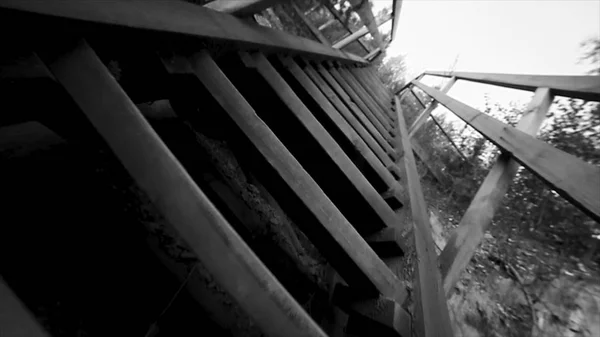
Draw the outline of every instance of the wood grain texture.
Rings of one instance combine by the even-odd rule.
[[[73,49],[66,51],[61,57],[46,64],[60,84],[64,87],[114,152],[124,166],[165,217],[174,227],[221,286],[225,289],[269,336],[326,336],[322,331],[282,286],[228,223],[199,188],[155,132],[94,52],[84,41]]]
[[[358,282],[358,274],[367,281],[384,296],[394,299],[405,299],[406,291],[393,273],[377,256],[355,229],[345,218],[300,164],[262,120],[258,116],[254,110],[220,69],[208,53],[202,52],[193,57],[192,64],[194,73],[203,84],[268,162],[283,179],[320,223],[327,232],[355,264],[361,274],[351,273],[336,269],[349,283]],[[335,267],[338,261],[329,261]],[[346,277],[353,274],[352,278]]]
[[[331,101],[336,100],[335,94],[326,85],[322,80],[318,83],[313,82],[309,76],[299,67],[297,63],[290,58],[286,57],[280,57],[281,61],[288,70],[319,105],[327,115],[343,133],[379,176],[390,189],[403,189],[373,152],[362,138],[336,108]],[[338,102],[337,106],[344,106],[338,98]],[[382,155],[386,158],[385,152],[381,151]],[[312,77],[319,77],[314,72]],[[346,115],[351,114],[347,110]],[[327,96],[333,97],[330,100]],[[320,91],[319,87],[323,88]]]
[[[356,80],[369,95],[371,98],[380,108],[386,115],[389,120],[393,122],[393,126],[395,129],[395,115],[393,111],[391,111],[391,102],[384,98],[383,94],[382,94],[376,90],[373,85],[370,85],[368,80],[354,67],[348,67],[346,68]]]
[[[381,133],[377,130],[370,120],[366,117],[346,92],[347,85],[342,88],[341,84],[334,78],[330,72],[321,65],[317,65],[315,69],[335,91],[354,115],[369,132],[372,136],[389,156],[393,157],[397,156],[387,139],[383,137]],[[392,160],[396,160],[394,157]]]
[[[412,216],[414,224],[415,248],[417,256],[417,261],[415,271],[415,308],[414,312],[415,322],[414,327],[418,336],[431,337],[445,337],[452,334],[447,304],[444,296],[434,243],[431,232],[431,226],[429,222],[429,213],[425,201],[410,142],[401,107],[397,97],[395,97],[400,135],[396,140],[398,147],[403,146],[405,154],[404,161],[410,198]]]
[[[377,157],[385,167],[392,165],[392,161],[386,152],[373,136],[357,118],[342,101],[340,97],[324,79],[317,72],[311,65],[307,64],[303,66],[305,72],[310,78],[319,88],[334,106],[337,110],[360,136],[363,141],[368,145],[371,150]],[[341,88],[338,88],[337,92],[340,92]],[[332,77],[331,81],[335,81]]]
[[[391,126],[383,124],[374,114],[363,101],[348,82],[349,82],[338,70],[333,67],[329,67],[328,70],[331,75],[339,84],[343,88],[345,92],[359,108],[360,113],[366,117],[388,143],[391,143],[392,140],[390,132]]]
[[[253,14],[258,13],[280,2],[280,0],[234,0],[236,1],[228,0],[216,0],[208,3],[203,6],[205,7],[217,11],[233,15],[240,16],[248,16]]]
[[[409,129],[409,137],[412,139],[416,133],[425,123],[428,118],[438,105],[437,101],[433,100],[428,107],[423,110],[418,116],[413,123]],[[444,86],[440,92],[447,93],[456,82],[456,78],[452,77]]]
[[[555,95],[579,98],[587,100],[600,101],[600,76],[567,76],[545,75],[530,75],[508,74],[486,73],[456,72],[452,72],[426,71],[427,75],[450,77],[482,83],[495,85],[517,89],[533,91],[541,87],[546,87],[551,89],[551,93]]]
[[[463,120],[504,151],[510,154],[520,163],[545,181],[558,193],[597,221],[600,221],[600,168],[590,164],[574,156],[560,150],[546,143],[480,112],[446,95],[417,81],[412,82]]]
[[[339,169],[353,185],[354,187],[380,218],[387,227],[394,226],[397,221],[396,215],[392,210],[350,159],[338,144],[314,116],[285,80],[272,65],[265,56],[260,53],[247,54],[243,51],[242,58],[247,59],[247,63],[252,62],[257,71],[271,87],[276,94],[296,117],[298,120],[319,144]]]
[[[332,48],[317,42],[251,23],[231,15],[219,12],[183,1],[154,1],[132,0],[92,1],[69,0],[53,1],[33,1],[5,0],[0,3],[0,8],[5,8],[59,17],[144,30],[166,32],[202,38],[208,38],[224,41],[234,42],[239,49],[251,49],[262,48],[263,53],[269,50],[288,52],[353,63],[365,63],[362,58]]]
[[[458,227],[452,234],[439,258],[442,273],[444,289],[446,296],[450,296],[452,288],[459,279],[461,274],[468,264],[482,240],[485,232],[491,223],[496,211],[500,207],[502,200],[514,178],[520,166],[508,153],[502,153],[489,172],[462,218]],[[535,137],[544,120],[553,98],[548,88],[541,88],[536,91],[533,99],[528,105],[515,128]]]

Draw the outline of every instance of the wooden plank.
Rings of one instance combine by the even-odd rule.
[[[363,83],[355,73],[351,71],[352,68],[341,65],[338,67],[343,70],[352,80],[358,86],[360,90],[366,98],[368,102],[370,102],[374,109],[381,114],[385,121],[389,123],[391,128],[395,130],[395,119],[391,117],[391,111],[389,111],[389,105],[387,108],[384,104],[378,100],[377,96],[373,92],[371,87]]]
[[[373,288],[385,296],[400,301],[406,297],[406,291],[396,277],[378,257],[354,228],[344,217],[328,198],[316,183],[306,172],[299,163],[258,116],[253,109],[220,69],[208,53],[203,51],[193,57],[192,64],[193,72],[258,150],[315,217],[331,237],[334,243],[340,246],[351,260],[355,263],[356,271],[343,270],[338,268],[340,261],[334,260],[328,260],[348,283],[360,284],[366,290]],[[326,247],[320,247],[321,252],[327,253]],[[187,73],[188,64],[182,66]]]
[[[346,22],[342,16],[340,14],[333,6],[330,1],[324,1],[323,3],[324,7],[328,9],[333,16],[340,22],[343,27],[349,34],[350,34],[354,33],[352,31],[345,22]],[[369,52],[369,48],[363,41],[359,40],[358,41],[359,43],[368,54]]]
[[[376,117],[379,122],[389,131],[391,135],[395,135],[395,132],[393,132],[394,127],[391,120],[383,110],[372,100],[370,96],[365,90],[347,70],[343,68],[337,68],[333,65],[329,63],[330,69],[336,69],[337,71],[351,87],[358,97],[368,109],[372,115]]]
[[[330,41],[326,38],[320,30],[316,27],[314,25],[302,12],[292,0],[290,4],[293,9],[316,38],[323,44],[328,46],[331,45]]]
[[[379,101],[385,106],[389,109],[393,103],[392,96],[390,96],[390,93],[386,87],[382,84],[380,80],[374,78],[372,74],[365,68],[358,67],[354,67],[354,70],[364,79],[367,84],[377,96]],[[392,111],[390,116],[395,122],[396,114]]]
[[[286,57],[280,57],[281,61],[284,65],[303,87],[315,100],[327,115],[343,133],[354,146],[358,152],[362,155],[372,168],[390,189],[395,190],[404,190],[401,186],[393,177],[357,132],[340,113],[333,104],[346,110],[343,115],[347,116],[351,114],[345,107],[333,92],[314,71],[314,69],[308,69],[306,73],[299,67],[297,63],[290,58]],[[388,158],[384,152],[380,151],[383,157]],[[310,78],[318,78],[314,83]],[[354,118],[355,125],[360,124]],[[309,71],[312,75],[306,75]],[[366,130],[361,127],[365,134]],[[332,102],[337,100],[337,104]],[[371,138],[374,143],[375,141]],[[379,148],[381,148],[375,144]]]
[[[146,31],[174,33],[183,36],[206,38],[235,43],[236,48],[244,50],[260,48],[264,52],[269,50],[278,51],[286,51],[294,54],[298,54],[353,63],[366,63],[360,57],[331,48],[320,43],[248,22],[242,19],[183,1],[154,1],[132,0],[94,1],[66,0],[56,1],[31,1],[8,0],[0,2],[0,8],[4,8],[85,21],[114,26],[126,27]]]
[[[364,59],[370,62],[371,61],[376,57],[382,52],[382,49],[379,47],[376,48],[365,56]]]
[[[465,80],[517,89],[533,91],[540,87],[545,87],[550,88],[553,95],[565,96],[584,99],[587,100],[600,101],[600,76],[595,75],[583,76],[532,75],[507,74],[487,73],[452,72],[427,71],[425,74],[430,75],[448,77],[454,77]]]
[[[367,75],[371,77],[374,84],[376,88],[382,92],[391,103],[393,101],[393,97],[390,92],[390,89],[387,88],[381,80],[381,79],[377,73],[377,70],[373,67],[363,67],[364,71]]]
[[[377,22],[375,17],[371,9],[371,5],[369,1],[359,0],[347,0],[356,14],[360,17],[362,24],[367,27],[375,45],[380,48],[384,48],[384,43],[383,39],[379,30],[380,23]]]
[[[482,240],[486,230],[491,223],[496,211],[500,206],[503,198],[510,186],[520,166],[508,153],[502,153],[481,185],[469,207],[463,216],[458,227],[452,234],[439,258],[442,273],[444,290],[447,297],[451,295],[452,288],[460,278],[461,274],[468,264]],[[535,136],[542,124],[553,99],[548,88],[539,88],[524,112],[516,128],[528,134]]]
[[[359,29],[353,33],[345,37],[338,41],[333,44],[333,48],[338,49],[344,48],[344,47],[357,40],[369,33],[369,30],[367,26],[364,26]],[[390,16],[392,15],[385,17],[382,21],[378,22],[377,26],[378,26],[382,25],[393,18]]]
[[[423,110],[415,120],[411,126],[409,130],[409,138],[413,138],[416,133],[425,123],[427,119],[435,109],[438,105],[437,101],[433,100],[427,108]],[[452,77],[444,86],[440,92],[447,93],[456,82],[456,78]]]
[[[382,93],[377,90],[373,85],[370,85],[368,80],[357,68],[353,67],[349,67],[348,70],[361,85],[369,94],[373,101],[377,103],[381,110],[385,112],[390,121],[395,121],[395,115],[391,109],[391,102],[385,98]],[[392,125],[395,126],[395,123]]]
[[[0,332],[2,337],[50,337],[50,334],[46,332],[30,311],[0,276]]]
[[[284,79],[271,64],[264,55],[257,53],[250,54],[242,53],[242,58],[247,66],[254,67],[272,88],[278,96],[326,152],[331,159],[333,161],[380,218],[387,227],[394,226],[397,221],[397,217],[378,192],[373,187],[337,143],[317,120],[311,112],[294,92]]]
[[[222,287],[230,293],[242,307],[269,336],[326,336],[255,255],[197,186],[138,110],[94,52],[85,42],[81,42],[73,49],[65,52],[62,56],[47,63],[49,69],[74,100],[117,156],[124,166],[165,217],[175,228]]]
[[[248,16],[253,14],[258,13],[280,2],[280,0],[234,0],[236,1],[228,0],[214,0],[204,5],[204,7],[220,12],[242,17],[243,16]]]
[[[600,222],[600,168],[590,164],[574,156],[557,149],[550,145],[478,111],[444,94],[417,81],[412,82],[435,99],[503,150],[509,153],[524,166],[544,180],[557,192],[594,219]]]
[[[392,17],[393,15],[392,22],[392,27],[391,32],[390,41],[393,41],[397,36],[398,32],[397,32],[399,24],[399,21],[401,13],[402,4],[403,0],[393,0],[392,9]]]
[[[318,28],[319,31],[321,31],[325,29],[333,24],[339,21],[335,18],[332,18],[320,26]]]
[[[344,90],[346,93],[359,108],[361,113],[365,116],[378,131],[388,143],[391,143],[393,134],[390,133],[391,126],[385,125],[375,116],[348,82],[344,76],[333,67],[327,69]]]
[[[340,99],[340,98],[310,64],[307,64],[303,66],[305,72],[324,94],[335,107],[337,110],[360,136],[361,138],[369,147],[377,157],[386,167],[394,164],[388,155],[375,139],[372,134],[367,131],[364,126]],[[338,88],[338,93],[342,88]],[[330,79],[334,82],[333,78]]]
[[[321,65],[317,65],[316,69],[319,73],[336,92],[342,99],[355,116],[370,133],[393,161],[397,160],[398,156],[396,152],[385,137],[380,133],[366,116],[360,110],[349,96],[345,90],[347,85],[343,88],[339,82]]]
[[[415,248],[417,256],[417,264],[415,270],[415,292],[417,296],[413,297],[415,302],[415,308],[414,312],[416,336],[435,337],[447,336],[452,332],[447,305],[443,291],[435,250],[435,244],[432,237],[428,210],[423,194],[418,173],[401,107],[397,97],[395,97],[400,135],[396,140],[399,147],[403,146],[405,154],[404,160],[411,205],[412,216],[414,224]]]

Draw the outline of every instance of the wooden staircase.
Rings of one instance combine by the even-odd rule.
[[[228,14],[182,2],[121,0],[108,2],[65,0],[58,2],[2,1],[0,13],[3,31],[20,31],[20,37],[5,38],[5,43],[18,57],[6,57],[2,64],[1,80],[47,80],[61,98],[52,111],[62,121],[61,110],[76,111],[89,122],[152,202],[186,242],[219,285],[224,288],[268,336],[321,336],[343,334],[358,336],[412,336],[448,336],[452,334],[445,295],[408,129],[403,117],[398,96],[386,89],[374,70],[363,59],[322,44],[258,26]],[[326,333],[299,305],[222,214],[221,204],[243,222],[243,207],[225,185],[213,180],[203,184],[191,154],[179,150],[161,137],[149,122],[155,115],[179,118],[195,129],[214,133],[234,146],[243,163],[294,220],[337,273],[331,302],[349,315],[346,323]],[[412,83],[458,114],[503,148],[509,148],[519,161],[543,175],[548,171],[525,155],[505,135],[510,132],[415,79]],[[406,285],[385,262],[390,258],[402,258],[406,231],[412,233],[417,257],[412,314],[408,312],[409,296]],[[103,56],[117,52],[128,55],[137,70],[128,80],[116,81]],[[408,201],[409,195],[414,224],[400,222],[397,212]],[[158,112],[147,109],[144,102],[168,100],[166,108]],[[550,151],[528,136],[511,133],[511,138]],[[57,123],[68,137],[86,139],[64,123]],[[16,121],[29,120],[35,116],[17,116]],[[598,171],[584,168],[586,177]],[[26,87],[34,95],[36,86]],[[573,195],[585,208],[586,202]]]

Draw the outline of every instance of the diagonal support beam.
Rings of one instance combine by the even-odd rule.
[[[418,336],[431,337],[437,337],[448,336],[452,331],[447,304],[443,291],[435,250],[435,246],[431,232],[431,226],[429,222],[429,216],[420,181],[406,126],[398,98],[396,97],[397,120],[401,136],[396,139],[397,147],[403,146],[405,154],[404,160],[412,214],[414,225],[415,248],[417,256],[417,264],[415,270],[415,308],[414,312],[415,318],[415,328]]]
[[[430,104],[415,120],[411,126],[409,130],[409,138],[413,138],[417,131],[423,126],[427,119],[431,114],[438,106],[438,101],[433,100]],[[456,82],[456,78],[452,77],[441,90],[442,93],[447,93],[452,87]]]
[[[580,159],[499,121],[444,94],[417,81],[412,82],[459,117],[504,151],[511,154],[516,160],[550,185],[553,189],[595,220],[600,222],[600,168],[590,164]]]
[[[462,272],[467,266],[483,238],[485,232],[491,223],[496,211],[500,207],[501,202],[521,165],[507,153],[502,153],[486,177],[461,220],[458,228],[454,231],[439,258],[443,277],[446,296],[450,296],[452,287],[459,279]],[[536,135],[544,120],[547,112],[552,102],[552,96],[548,88],[539,88],[525,110],[516,128],[532,136]]]

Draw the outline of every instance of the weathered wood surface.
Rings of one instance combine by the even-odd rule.
[[[144,30],[174,33],[193,37],[208,38],[236,43],[236,47],[242,49],[253,49],[260,48],[264,53],[269,50],[283,51],[315,57],[355,63],[364,63],[362,58],[330,47],[317,42],[251,23],[231,15],[215,11],[204,7],[181,1],[153,1],[131,0],[95,1],[65,0],[57,1],[33,1],[5,0],[0,3],[0,8],[5,8],[53,16]]]
[[[208,3],[203,6],[205,7],[217,11],[238,16],[248,16],[253,14],[258,13],[276,4],[282,0],[234,0],[236,1],[228,0],[216,0]]]
[[[371,9],[371,5],[369,1],[357,0],[347,0],[356,14],[360,17],[362,23],[368,30],[376,46],[380,48],[384,48],[384,43],[379,27],[381,24],[377,22],[375,17]]]
[[[391,120],[376,103],[372,100],[370,96],[366,91],[357,81],[353,75],[343,68],[336,68],[338,72],[350,86],[368,109],[391,134],[396,135],[392,131],[394,127]],[[332,68],[335,66],[331,66]]]
[[[435,244],[432,237],[428,211],[423,194],[419,176],[417,171],[415,159],[413,155],[407,129],[398,98],[395,96],[400,136],[396,139],[398,147],[403,146],[405,154],[404,160],[411,205],[412,216],[414,224],[415,248],[417,256],[417,264],[415,270],[415,294],[414,298],[415,304],[414,316],[415,320],[415,329],[417,336],[432,337],[445,337],[452,334],[448,309],[442,286],[435,248]]]
[[[344,47],[357,40],[369,33],[369,30],[367,26],[364,26],[359,29],[353,33],[345,37],[338,41],[333,44],[333,48],[338,49],[344,48]],[[377,27],[385,23],[390,20],[392,19],[391,15],[386,17],[381,21],[379,22],[378,23]]]
[[[320,26],[318,28],[319,31],[321,31],[334,24],[338,21],[336,18],[334,18],[329,20]]]
[[[243,52],[241,57],[246,65],[256,68],[258,72],[266,81],[277,95],[297,118],[304,127],[314,138],[347,178],[386,225],[387,227],[394,226],[397,221],[397,217],[381,196],[358,169],[338,144],[318,121],[281,75],[277,71],[271,64],[264,55],[257,53],[250,54]]]
[[[595,75],[583,76],[567,76],[545,75],[530,75],[508,74],[484,73],[458,72],[451,72],[427,71],[426,74],[435,76],[452,77],[482,83],[495,85],[517,89],[533,91],[541,87],[545,87],[550,88],[553,95],[565,96],[589,100],[600,101],[600,76]]]
[[[388,107],[386,108],[384,103],[379,101],[372,91],[373,88],[371,88],[360,80],[356,74],[351,71],[351,68],[343,66],[339,67],[349,74],[349,76],[359,87],[367,99],[373,107],[384,119],[389,124],[392,129],[395,129],[396,124],[395,119],[390,116],[391,112],[390,110],[391,104],[388,104]]]
[[[359,108],[360,113],[365,116],[370,122],[377,130],[380,134],[388,143],[388,144],[392,142],[390,131],[391,127],[383,124],[371,111],[351,86],[346,79],[338,70],[333,67],[331,67],[326,70],[330,73],[344,90],[345,92]]]
[[[373,80],[372,76],[368,74],[366,69],[355,67],[351,67],[351,71],[359,78],[363,79],[366,87],[370,88],[370,89],[374,96],[381,105],[384,110],[388,112],[388,116],[394,121],[396,120],[396,115],[391,109],[393,101],[392,102],[391,97],[387,89]]]
[[[400,282],[387,266],[377,256],[355,229],[343,216],[331,201],[268,127],[258,116],[254,110],[220,69],[207,52],[201,52],[192,59],[193,71],[203,84],[268,162],[283,179],[320,223],[315,225],[322,226],[353,262],[356,269],[340,269],[337,259],[329,261],[348,283],[359,284],[360,288],[367,290],[371,288],[392,299],[405,299],[406,291]],[[329,247],[320,247],[321,252],[326,253]]]
[[[482,240],[486,230],[490,224],[520,166],[508,153],[503,153],[499,157],[481,185],[469,207],[463,216],[458,227],[452,234],[439,258],[442,273],[444,289],[446,296],[450,296],[452,288],[459,279],[461,274],[468,264]],[[552,96],[548,88],[539,88],[532,99],[515,128],[535,137],[544,120],[552,101]]]
[[[393,16],[392,20],[391,37],[391,41],[392,41],[397,37],[400,18],[402,5],[403,0],[393,0],[392,9],[392,14]]]
[[[362,112],[349,96],[345,90],[346,86],[343,89],[341,85],[322,65],[317,65],[316,69],[325,80],[335,91],[354,115],[362,124],[367,129],[371,135],[378,143],[393,161],[397,160],[398,156],[388,141],[389,137],[385,138],[375,127],[367,117]]]
[[[415,120],[409,129],[409,138],[413,138],[416,133],[425,123],[427,119],[435,109],[438,105],[437,101],[433,100],[428,107],[423,110]],[[447,93],[456,82],[456,78],[452,77],[444,86],[440,92]]]
[[[504,151],[509,153],[524,166],[548,183],[553,189],[596,220],[600,221],[600,168],[590,164],[529,135],[480,112],[446,95],[417,81],[412,82],[463,120]]]
[[[324,7],[328,9],[331,14],[335,17],[349,34],[350,34],[354,33],[352,31],[346,23],[345,25],[345,20],[329,1],[323,1],[322,3]],[[359,39],[358,41],[359,43],[365,51],[365,52],[369,53],[369,47],[366,45],[367,44]]]
[[[302,70],[295,61],[287,57],[280,57],[281,61],[284,65],[303,87],[315,100],[327,115],[343,133],[348,140],[353,144],[356,149],[365,159],[386,185],[392,189],[403,189],[398,183],[357,132],[342,115],[347,116],[351,115],[339,100],[333,91],[319,78],[314,69],[306,69],[307,73]],[[380,151],[383,158],[388,158],[384,151]],[[345,111],[344,113],[338,112],[335,106]],[[358,121],[354,119],[354,125],[360,126]],[[361,126],[364,135],[367,131]],[[316,82],[310,79],[317,78]],[[372,142],[375,143],[374,139],[370,138]],[[377,148],[382,149],[375,144],[374,144]],[[311,75],[306,74],[310,71]]]
[[[315,27],[315,26],[304,14],[292,0],[290,4],[293,9],[296,13],[301,19],[315,37],[323,44],[328,46],[331,45],[330,41],[326,38],[319,28]],[[232,0],[227,0],[230,1]]]
[[[393,117],[393,111],[391,111],[391,102],[383,98],[383,95],[376,90],[373,85],[369,84],[369,80],[360,72],[354,67],[346,67],[347,71],[352,74],[352,75],[356,80],[368,94],[369,96],[385,114],[386,118],[392,123],[392,127],[395,128],[395,117]]]
[[[360,136],[382,163],[386,167],[392,164],[392,161],[386,152],[373,136],[357,118],[341,100],[334,90],[317,72],[311,65],[307,64],[303,66],[304,71],[319,88],[336,108],[337,110]],[[337,91],[339,94],[340,87]],[[330,79],[334,82],[333,78]]]
[[[67,91],[111,148],[124,166],[161,212],[188,244],[222,287],[226,289],[268,335],[277,336],[326,336],[322,331],[287,292],[228,223],[198,187],[141,114],[94,52],[85,42],[81,42],[74,49],[66,51],[58,59],[50,61],[47,66],[58,81]]]

